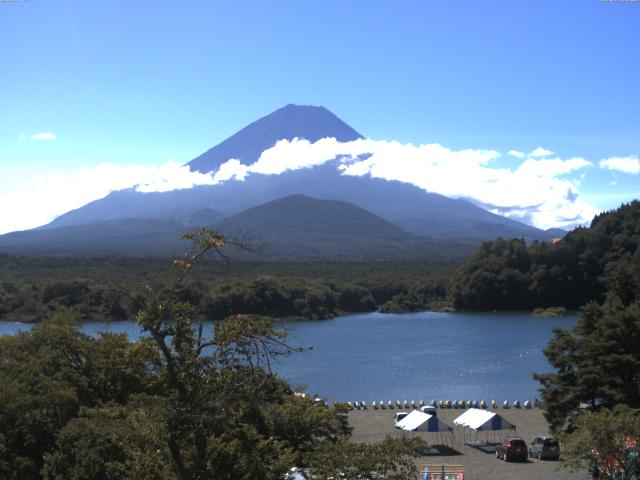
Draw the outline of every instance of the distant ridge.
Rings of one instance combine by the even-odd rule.
[[[321,240],[339,243],[347,237],[379,237],[402,239],[415,237],[395,225],[353,204],[342,201],[316,199],[304,195],[296,194],[271,201],[222,220],[215,225],[221,231],[227,233],[247,233],[263,241],[271,242],[303,244]]]
[[[290,195],[252,208],[218,222],[214,227],[226,235],[255,242],[260,247],[267,258],[284,259],[366,259],[370,260],[414,257],[463,258],[473,249],[469,243],[457,243],[445,244],[440,241],[414,235],[356,205],[342,201],[317,199],[302,195]]]
[[[230,254],[250,259],[283,260],[379,260],[434,257],[461,260],[473,250],[474,244],[466,242],[444,242],[414,235],[363,209],[347,202],[330,200],[320,200],[301,195],[291,195],[249,209],[220,221],[216,211],[202,210],[178,219],[126,218],[82,225],[13,233],[0,236],[0,251],[16,254],[70,256],[119,255],[148,256],[173,256],[181,253],[189,246],[180,238],[184,232],[204,226],[212,227],[237,240],[246,241],[253,247],[259,247],[259,256],[231,249]]]
[[[237,159],[246,165],[253,163],[258,159],[263,151],[274,146],[278,140],[300,138],[315,142],[322,138],[333,137],[342,142],[363,138],[360,134],[324,107],[320,106],[302,106],[289,104],[252,123],[238,132],[188,163],[192,170],[205,173],[217,170],[222,164],[232,158]]]

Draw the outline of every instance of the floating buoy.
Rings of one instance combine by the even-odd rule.
[[[527,409],[531,409],[531,404],[528,400],[524,402],[524,407]]]
[[[514,408],[520,408],[521,406],[519,400],[515,400],[513,404]]]
[[[407,400],[404,400],[403,404],[404,408],[409,408],[409,404]]]
[[[497,408],[497,402],[494,400],[492,400],[491,403],[492,408]]]
[[[479,408],[485,409],[487,406],[485,400],[481,400],[479,406],[481,407]]]
[[[478,401],[476,400],[475,399],[472,403],[471,407],[476,408],[477,410],[478,406]]]
[[[410,405],[412,409],[415,409],[416,408],[416,404],[414,400],[411,400]]]
[[[438,403],[438,405],[440,408],[444,408],[445,406],[445,402],[442,400],[441,399]]]
[[[463,400],[462,399],[459,403],[460,408],[466,408],[466,402]]]
[[[473,404],[474,403],[470,400],[468,400],[467,403],[467,408],[471,408]]]
[[[398,408],[402,408],[402,404],[401,404],[400,400],[397,400],[396,403],[396,407]]]
[[[437,405],[436,401],[434,400],[433,399],[430,403],[430,406],[436,407]]]
[[[388,401],[388,408],[390,409],[394,409],[394,403],[393,405],[392,401]]]
[[[506,399],[503,403],[503,408],[507,409],[510,408],[509,402]]]
[[[378,408],[378,406],[375,400],[374,402],[373,400],[372,405],[373,409],[377,410]]]
[[[445,403],[446,408],[452,408],[452,402],[450,400],[446,400]]]
[[[421,407],[425,406],[425,404],[423,400],[420,400],[419,403],[419,407]]]
[[[365,401],[361,401],[361,409],[365,410],[367,409],[367,405]]]
[[[360,409],[360,405],[358,401],[355,401],[354,403],[354,407],[357,411],[358,410]]]
[[[349,410],[353,410],[354,408],[351,402],[349,402],[351,401],[347,402],[347,407],[348,405]]]

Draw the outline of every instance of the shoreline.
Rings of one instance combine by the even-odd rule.
[[[534,318],[562,318],[579,315],[579,310],[568,310],[562,315],[537,315],[531,310],[508,310],[503,311],[493,310],[484,310],[480,311],[466,310],[457,310],[449,308],[420,310],[412,311],[383,311],[379,308],[375,310],[356,311],[352,312],[340,311],[333,315],[320,318],[309,318],[290,316],[271,318],[275,322],[289,323],[308,322],[321,322],[327,320],[332,320],[347,316],[373,314],[376,313],[383,315],[414,315],[422,313],[457,314],[490,314],[507,315],[511,314],[518,315],[528,315]],[[103,323],[116,323],[135,322],[135,320],[129,319],[95,319],[93,320],[85,320],[78,322],[78,326],[98,322]],[[0,318],[0,324],[11,324],[34,325],[42,322],[44,320],[36,321],[24,321],[13,319]],[[199,323],[218,322],[224,320],[200,320],[193,323]],[[246,315],[256,315],[254,314],[243,314]]]

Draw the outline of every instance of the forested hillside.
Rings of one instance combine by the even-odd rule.
[[[316,319],[329,318],[342,313],[374,311],[400,312],[453,307],[459,310],[527,310],[559,306],[576,309],[592,300],[603,302],[607,286],[631,260],[638,250],[640,235],[640,202],[635,201],[616,210],[596,216],[589,228],[578,228],[556,243],[536,242],[528,245],[521,239],[500,239],[484,243],[477,252],[456,270],[457,264],[448,258],[408,261],[350,261],[286,262],[233,261],[226,265],[203,262],[197,280],[186,282],[181,292],[204,318],[217,319],[237,313]],[[0,320],[40,321],[63,309],[79,320],[115,320],[131,318],[138,309],[148,288],[158,290],[169,281],[167,258],[117,257],[72,258],[0,256]]]
[[[341,313],[372,311],[380,307],[385,311],[407,311],[443,307],[445,300],[447,282],[456,264],[423,261],[409,262],[313,262],[270,263],[256,262],[232,262],[227,265],[203,262],[200,266],[198,278],[184,283],[179,293],[193,304],[198,315],[211,320],[220,319],[235,313],[257,314],[278,317],[317,319],[330,318]],[[162,291],[171,281],[168,259],[131,257],[69,258],[19,257],[0,255],[0,320],[37,322],[64,311],[79,321],[132,319],[149,291]]]
[[[449,297],[455,309],[468,310],[525,310],[541,307],[563,306],[574,310],[592,300],[602,302],[608,285],[620,269],[625,267],[638,252],[640,241],[640,201],[636,200],[617,209],[596,216],[589,227],[576,229],[557,242],[535,242],[530,245],[519,239],[499,239],[484,243],[479,250],[458,269],[449,287]]]
[[[640,251],[634,257],[619,263],[610,277],[604,303],[590,303],[583,308],[580,321],[570,330],[556,329],[552,340],[544,352],[555,372],[535,375],[542,385],[541,393],[545,404],[545,414],[552,427],[558,429],[565,425],[572,412],[576,411],[581,403],[594,410],[604,407],[611,408],[621,404],[636,408],[640,406],[640,312]]]

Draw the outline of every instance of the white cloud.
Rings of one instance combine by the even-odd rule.
[[[417,145],[364,139],[341,143],[332,138],[326,138],[313,143],[303,139],[283,140],[264,152],[255,163],[246,166],[236,159],[227,160],[213,175],[193,172],[179,163],[170,161],[160,166],[118,165],[106,163],[71,171],[46,174],[36,174],[21,187],[16,185],[12,191],[0,195],[0,233],[31,228],[47,223],[57,216],[105,196],[112,191],[135,187],[139,192],[166,191],[198,185],[212,185],[231,180],[243,181],[250,174],[273,174],[320,165],[332,160],[343,175],[367,176],[410,183],[428,191],[455,198],[467,198],[495,212],[544,228],[573,225],[590,221],[597,210],[579,199],[579,183],[575,182],[576,174],[592,164],[583,158],[526,158],[514,169],[494,165],[501,153],[495,150],[469,149],[453,150],[438,144]]]
[[[559,158],[551,159],[544,159],[536,160],[531,158],[526,160],[516,169],[526,175],[545,178],[550,178],[570,173],[592,165],[590,162],[580,157],[575,157],[569,159],[563,160]]]
[[[50,132],[46,132],[44,133],[38,133],[31,135],[31,139],[36,140],[40,140],[51,141],[56,140],[57,137],[56,134]]]
[[[515,150],[511,150],[507,152],[508,155],[521,159],[525,157],[525,153],[521,151]]]
[[[629,174],[636,174],[640,173],[640,159],[635,156],[628,156],[626,157],[612,157],[604,159],[599,162],[599,166],[602,168]]]
[[[529,157],[539,158],[549,156],[555,153],[542,147],[538,147],[528,154]]]
[[[216,171],[212,181],[215,183],[220,183],[232,179],[243,181],[248,171],[248,167],[244,165],[237,159],[231,159],[226,162],[219,167],[218,171]]]
[[[595,208],[578,200],[578,186],[562,176],[591,166],[590,162],[580,157],[566,159],[556,158],[528,158],[515,169],[499,168],[490,164],[501,156],[498,151],[468,149],[455,151],[437,144],[418,145],[404,144],[393,141],[378,141],[363,139],[341,143],[332,138],[326,138],[313,143],[303,139],[283,140],[267,151],[252,165],[247,166],[245,173],[279,174],[283,172],[322,164],[328,161],[337,159],[339,169],[346,175],[369,175],[373,177],[410,183],[428,191],[456,198],[467,198],[510,217],[525,221],[541,228],[568,226],[588,222],[598,212]],[[547,150],[535,152],[546,157],[552,153]]]
[[[93,167],[84,167],[77,170],[40,175],[30,179],[23,179],[23,185],[17,185],[14,190],[0,195],[0,233],[33,228],[47,223],[62,214],[105,196],[112,191],[135,187],[141,192],[166,191],[182,188],[189,188],[196,185],[213,184],[214,180],[211,175],[191,171],[186,167],[174,161],[169,161],[160,166],[118,165],[107,163],[102,163]]]

